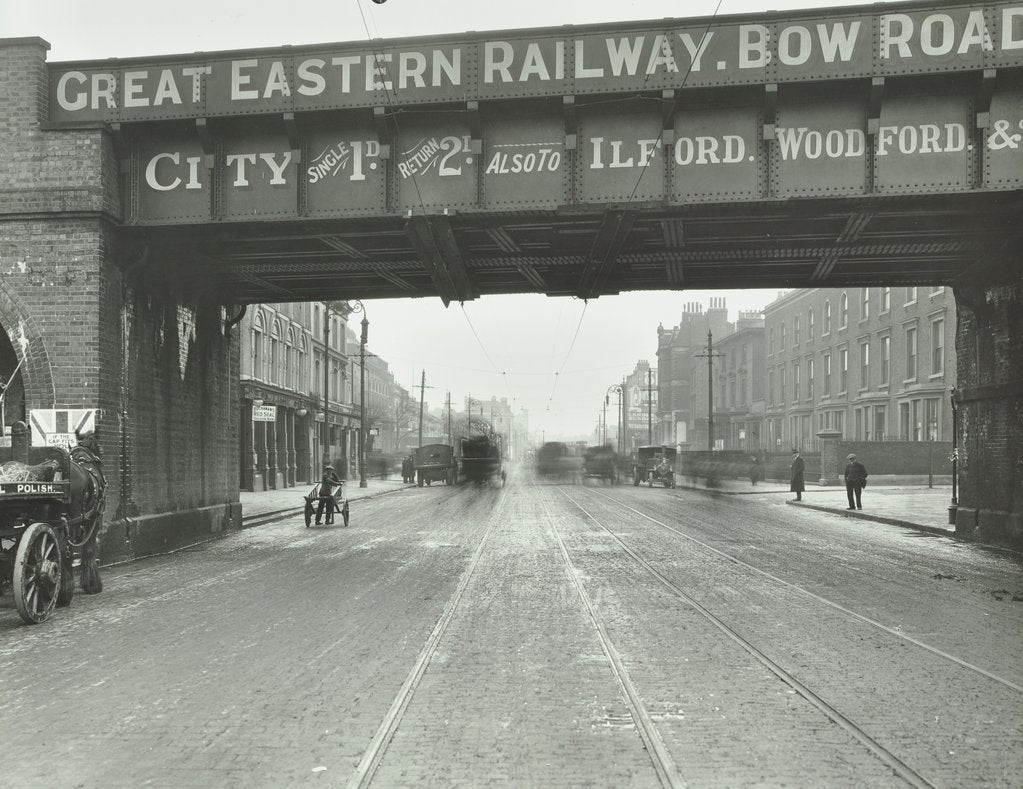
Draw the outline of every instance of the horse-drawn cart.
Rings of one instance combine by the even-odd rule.
[[[9,586],[12,590],[16,609],[25,623],[34,624],[44,622],[55,608],[71,605],[75,588],[74,566],[82,565],[82,588],[90,594],[102,589],[96,565],[96,541],[105,502],[105,484],[99,459],[81,446],[70,451],[57,447],[28,447],[25,459],[15,459],[11,448],[0,448],[0,588]]]

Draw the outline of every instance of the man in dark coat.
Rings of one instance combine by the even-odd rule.
[[[793,449],[793,460],[791,465],[790,490],[796,493],[796,500],[800,502],[802,493],[805,489],[804,480],[804,474],[805,464],[798,449]]]
[[[847,464],[844,475],[849,506],[847,510],[862,509],[861,498],[862,489],[866,486],[867,472],[864,465],[856,460],[856,455],[851,453],[847,457]]]
[[[326,524],[333,523],[333,515],[335,511],[335,503],[332,494],[334,487],[342,485],[332,465],[326,465],[319,486],[317,508],[315,516],[315,524],[319,526],[325,509],[326,511]]]

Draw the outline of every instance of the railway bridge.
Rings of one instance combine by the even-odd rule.
[[[232,328],[247,303],[435,296],[447,304],[498,294],[533,292],[590,299],[632,290],[733,288],[948,285],[956,295],[960,490],[957,532],[1018,543],[1023,540],[1023,277],[1020,259],[1023,206],[1023,3],[929,1],[798,12],[678,19],[80,62],[49,63],[42,38],[0,39],[0,174],[0,370],[22,369],[11,383],[26,408],[92,414],[108,461],[112,487],[105,554],[135,554],[241,523],[237,492],[238,338]]]

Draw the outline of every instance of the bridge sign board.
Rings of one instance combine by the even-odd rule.
[[[625,24],[542,29],[375,42],[356,42],[240,52],[50,65],[50,119],[55,122],[120,122],[303,112],[379,106],[634,92],[678,88],[699,88],[950,72],[1023,66],[1023,3],[929,3],[886,4],[869,10],[804,11],[783,19],[773,14],[649,21]]]

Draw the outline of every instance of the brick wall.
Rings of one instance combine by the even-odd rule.
[[[959,503],[956,529],[967,534],[977,532],[981,539],[1023,546],[1023,382],[1023,275],[1006,267],[993,285],[956,289],[959,312],[956,346],[958,362],[959,392]]]
[[[0,102],[6,111],[0,119],[0,326],[18,356],[24,356],[25,408],[100,408],[97,426],[109,488],[106,528],[101,541],[103,561],[185,543],[228,525],[240,525],[237,482],[238,332],[224,333],[222,307],[176,289],[142,265],[142,251],[121,237],[117,165],[110,136],[103,129],[46,129],[46,44],[38,39],[4,39],[0,41]]]

